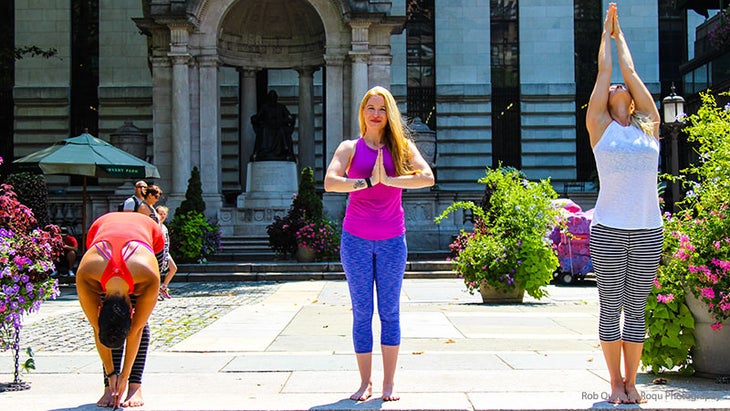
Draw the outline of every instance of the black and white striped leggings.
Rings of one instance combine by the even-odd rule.
[[[599,339],[604,342],[611,342],[620,340],[636,343],[643,343],[646,331],[645,318],[646,303],[653,284],[660,261],[663,241],[663,228],[629,230],[607,227],[599,224],[591,227],[590,252],[597,280],[600,307],[599,314]],[[620,322],[622,309],[624,316],[623,330],[621,329]]]
[[[150,331],[149,324],[145,324],[142,334],[139,348],[133,364],[128,383],[133,383],[142,384],[142,375],[144,371],[150,338]],[[126,341],[123,346],[117,349],[112,349],[112,357],[115,370],[122,371],[122,362],[124,351],[126,347]],[[130,294],[130,298],[133,308],[136,304],[136,296]],[[104,384],[106,388],[109,385],[108,378],[104,375]]]

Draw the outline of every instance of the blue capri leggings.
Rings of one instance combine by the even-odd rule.
[[[405,235],[385,240],[365,240],[343,231],[340,252],[342,265],[347,278],[353,309],[353,337],[355,352],[359,354],[372,352],[373,342],[372,320],[374,309],[374,301],[373,284],[377,291],[378,313],[381,324],[381,345],[396,346],[400,345],[400,296],[407,258],[407,250]]]

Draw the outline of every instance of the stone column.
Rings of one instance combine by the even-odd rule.
[[[351,128],[350,133],[351,137],[358,136],[360,132],[358,119],[360,102],[365,93],[369,89],[368,78],[368,66],[367,64],[369,56],[369,38],[368,40],[370,22],[361,20],[355,20],[350,23],[352,30],[352,48],[349,54],[352,62],[351,105]]]
[[[344,135],[344,110],[342,102],[344,101],[344,89],[343,70],[344,56],[328,54],[324,56],[326,64],[326,74],[325,83],[327,99],[324,103],[326,106],[326,127],[325,146],[323,151],[325,167],[329,164],[339,143],[347,138],[354,137]]]
[[[369,83],[374,86],[377,85],[390,89],[391,85],[391,68],[392,56],[388,55],[372,55],[369,60],[370,64],[369,77]]]
[[[190,136],[190,96],[189,69],[188,65],[190,58],[187,47],[189,35],[189,27],[187,23],[170,23],[171,42],[169,56],[172,61],[172,131],[171,148],[172,154],[171,175],[172,183],[170,190],[172,205],[176,206],[177,201],[181,201],[187,188],[187,181],[190,176],[191,164],[190,153],[191,149]]]
[[[190,176],[190,128],[189,119],[190,115],[188,63],[190,55],[171,55],[172,61],[172,125],[171,151],[172,155],[171,174],[172,184],[170,192],[172,196],[183,196],[187,188],[187,181]]]
[[[314,92],[313,83],[313,73],[317,68],[308,67],[297,69],[299,76],[299,83],[298,120],[299,124],[298,135],[298,159],[299,161],[298,168],[299,173],[304,167],[310,167],[315,168],[315,147],[314,124],[313,96]]]
[[[152,138],[153,146],[153,162],[157,167],[161,178],[159,182],[164,191],[169,191],[172,184],[171,175],[172,177],[171,134],[171,111],[170,104],[172,99],[171,80],[172,76],[170,59],[167,57],[154,57],[151,59],[152,65],[152,96],[153,100],[152,109],[152,123],[153,134]]]
[[[239,175],[242,192],[246,190],[248,165],[252,154],[255,142],[255,134],[251,121],[251,117],[256,114],[257,110],[256,87],[256,70],[239,68],[239,152],[240,156],[239,161]]]
[[[333,157],[335,151],[343,140],[352,138],[357,135],[345,135],[350,132],[344,130],[344,123],[345,109],[343,103],[345,94],[344,77],[344,69],[345,51],[341,54],[329,53],[324,56],[326,67],[325,79],[326,109],[325,145],[323,152],[325,169]],[[329,217],[342,220],[347,197],[345,193],[323,193],[323,206]]]
[[[203,197],[206,204],[206,211],[210,210],[213,217],[216,211],[223,206],[222,187],[220,104],[218,74],[218,60],[216,56],[201,56],[199,60],[200,118],[200,168]]]

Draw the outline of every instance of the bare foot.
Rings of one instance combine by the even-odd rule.
[[[361,401],[365,401],[372,396],[372,383],[368,382],[367,384],[361,385],[360,389],[350,396],[350,400]]]
[[[383,387],[383,393],[382,397],[383,401],[397,401],[401,398],[400,397],[394,393],[394,385],[392,384],[384,384]]]
[[[631,386],[627,385],[626,388],[627,399],[626,403],[631,404],[641,404],[646,403],[646,401],[640,394],[635,386],[631,385]]]
[[[613,404],[618,404],[627,403],[628,399],[626,392],[625,386],[623,382],[616,384],[612,384],[612,390],[611,394],[607,400],[608,403]]]
[[[111,391],[109,387],[105,387],[104,392],[101,398],[97,401],[96,405],[100,407],[113,407],[114,403],[111,393]]]
[[[142,394],[141,388],[141,384],[134,383],[130,383],[128,389],[128,394],[126,400],[120,405],[124,408],[133,407],[139,407],[144,405],[144,400]]]

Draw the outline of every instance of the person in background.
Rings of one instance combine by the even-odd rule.
[[[107,407],[131,407],[144,405],[141,393],[141,379],[144,368],[144,356],[138,355],[147,348],[143,341],[148,319],[157,302],[160,281],[159,264],[164,246],[164,239],[160,226],[149,218],[137,213],[111,212],[100,217],[92,224],[87,235],[87,251],[81,259],[77,273],[76,284],[80,305],[93,329],[97,350],[102,361],[106,385],[104,394],[96,405]],[[121,399],[126,391],[127,395],[123,403]]]
[[[143,203],[146,190],[148,186],[146,182],[142,180],[135,182],[135,187],[134,194],[125,200],[117,211],[135,212],[138,210],[139,206]]]
[[[63,254],[57,268],[67,268],[67,276],[74,276],[74,267],[78,253],[78,242],[74,236],[70,234],[67,227],[61,227],[61,233],[63,244]]]
[[[402,205],[402,190],[428,187],[434,185],[434,177],[430,167],[413,142],[407,138],[406,131],[401,122],[401,115],[392,94],[384,87],[374,87],[365,94],[359,108],[360,137],[340,143],[327,169],[324,185],[326,191],[350,193],[343,223],[341,246],[341,261],[347,278],[353,309],[353,339],[361,381],[360,387],[350,398],[357,401],[367,400],[372,394],[372,350],[373,342],[372,319],[374,308],[374,285],[377,290],[378,312],[381,324],[381,347],[384,373],[382,395],[383,401],[393,401],[401,398],[394,392],[394,379],[400,342],[400,296],[407,258],[404,211]]]
[[[161,205],[156,207],[156,211],[160,217],[160,224],[165,240],[165,244],[163,260],[161,270],[161,276],[163,279],[160,289],[160,294],[161,298],[171,298],[168,287],[172,279],[175,275],[177,271],[177,267],[173,257],[169,254],[170,242],[169,231],[164,223],[168,215],[169,209],[168,207]]]
[[[147,215],[155,221],[159,223],[160,219],[155,208],[155,205],[159,200],[162,194],[162,189],[158,186],[153,184],[148,186],[143,197],[143,201],[138,208],[137,212]]]
[[[587,111],[587,127],[598,171],[600,187],[591,227],[590,252],[596,276],[599,296],[599,337],[610,377],[611,391],[608,401],[615,404],[622,403],[635,404],[645,402],[636,387],[636,378],[642,352],[646,329],[645,320],[645,308],[660,262],[663,240],[662,220],[657,189],[659,156],[658,130],[660,118],[654,99],[637,74],[624,34],[620,28],[616,3],[610,3],[607,11],[598,54],[598,73]],[[619,65],[625,85],[610,85],[612,65],[611,38],[616,44]],[[622,354],[625,376],[621,372]],[[623,328],[620,320],[623,313]]]

